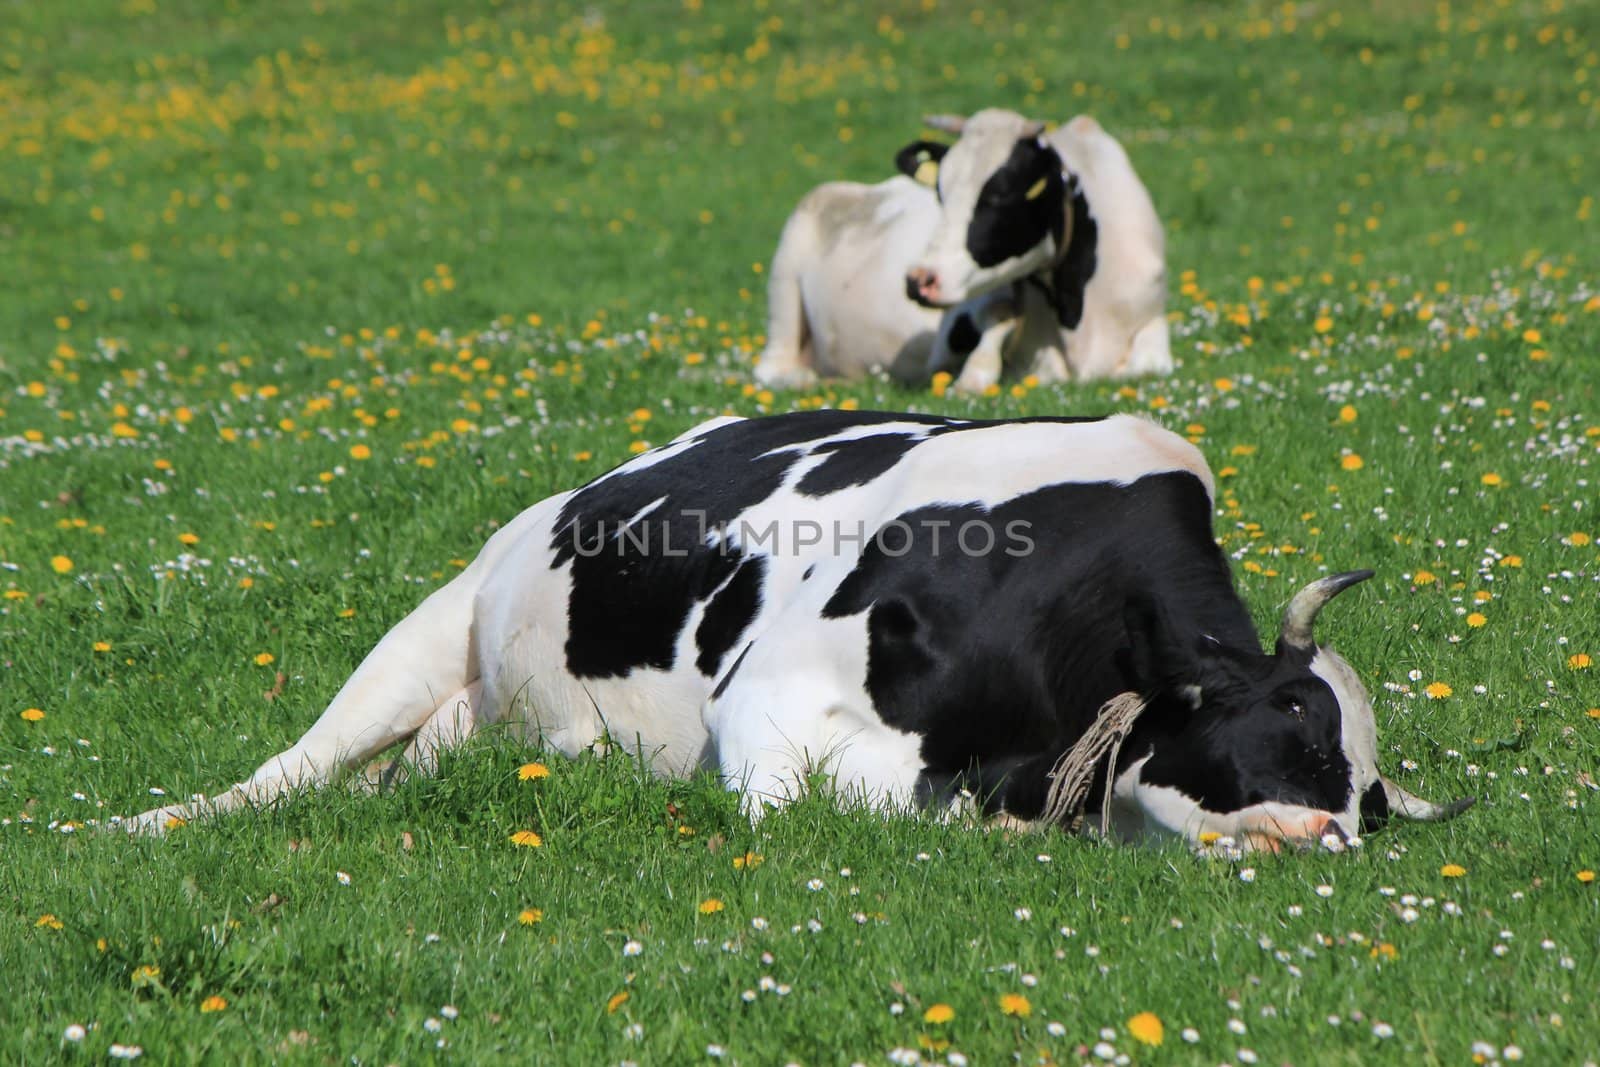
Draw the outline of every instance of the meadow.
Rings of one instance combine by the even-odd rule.
[[[0,1061],[532,1063],[1575,1063],[1600,1061],[1600,827],[1595,820],[1600,742],[1600,271],[1600,6],[1590,0],[1400,0],[1380,5],[1087,3],[515,3],[496,0],[91,0],[0,5],[0,970]],[[1219,475],[1216,529],[1264,635],[1293,591],[1328,570],[1378,571],[1324,612],[1318,631],[1361,671],[1374,699],[1386,772],[1426,798],[1479,797],[1456,822],[1387,827],[1353,851],[1223,859],[852,812],[813,796],[753,827],[714,780],[660,783],[622,754],[567,760],[516,744],[477,743],[383,796],[335,788],[149,841],[97,830],[106,819],[238,780],[301,733],[374,642],[519,510],[714,415],[849,405],[986,416],[1141,411],[1197,441]],[[867,382],[775,395],[749,385],[765,322],[765,265],[792,204],[820,180],[884,178],[924,113],[1005,106],[1057,122],[1087,111],[1127,145],[1166,222],[1176,373],[1167,380],[1005,387],[976,399]]]

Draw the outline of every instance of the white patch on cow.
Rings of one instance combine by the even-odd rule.
[[[1167,290],[1164,231],[1152,200],[1122,145],[1089,116],[1081,115],[1045,135],[1082,188],[1098,230],[1095,271],[1084,292],[1082,319],[1067,335],[1068,362],[1076,379],[1169,374],[1174,368],[1165,313]]]
[[[1125,485],[1154,472],[1188,471],[1200,479],[1211,497],[1215,485],[1200,450],[1153,423],[1137,416],[1117,415],[1095,422],[1076,424],[1064,435],[1062,423],[1013,423],[981,429],[987,447],[975,450],[960,432],[933,437],[917,447],[899,490],[898,503],[890,509],[894,514],[931,503],[976,503],[992,507],[1047,484],[1074,482],[1110,482]],[[1073,454],[1070,468],[1058,463],[1058,451],[1070,437]],[[1038,470],[1051,468],[1060,473],[1042,482]],[[1006,456],[1005,462],[995,463],[995,456]]]
[[[613,538],[621,537],[624,530],[632,527],[656,510],[666,501],[667,497],[663,495],[642,507],[621,526],[614,531]]]
[[[747,811],[783,804],[800,796],[815,775],[826,775],[839,797],[887,809],[911,806],[922,765],[920,736],[893,728],[880,720],[865,689],[867,634],[866,613],[844,618],[823,618],[819,610],[832,588],[815,582],[803,590],[772,625],[769,639],[755,641],[721,697],[706,702],[702,713],[707,729],[716,738],[722,773],[729,785],[744,790]]]
[[[1309,669],[1329,686],[1339,703],[1341,714],[1341,743],[1343,752],[1351,767],[1351,794],[1348,809],[1337,816],[1339,823],[1349,835],[1358,835],[1360,828],[1360,806],[1363,795],[1380,776],[1378,761],[1375,715],[1368,695],[1357,674],[1342,657],[1328,648],[1318,647]]]
[[[670,445],[690,441],[701,437],[713,430],[735,423],[746,421],[745,417],[732,415],[719,415],[697,424],[667,442]]]

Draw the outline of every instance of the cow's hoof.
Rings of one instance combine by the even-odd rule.
[[[973,396],[984,396],[990,388],[998,384],[997,379],[988,375],[969,375],[963,374],[951,387],[956,393]]]
[[[818,382],[818,376],[814,370],[804,365],[775,363],[764,361],[755,367],[754,378],[757,384],[773,389],[804,389],[812,387]]]
[[[114,824],[115,828],[134,834],[161,836],[188,823],[194,814],[185,806],[174,804],[146,811],[134,816],[124,818]]]

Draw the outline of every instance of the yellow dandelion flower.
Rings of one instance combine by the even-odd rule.
[[[542,839],[539,834],[531,830],[521,830],[510,835],[510,841],[515,845],[522,847],[536,848],[542,846]]]
[[[46,716],[45,712],[36,707],[30,707],[25,709],[20,712],[20,718],[29,722],[37,722],[43,720]]]
[[[752,870],[764,863],[764,855],[748,850],[745,854],[733,858],[732,864],[735,870]]]
[[[1340,460],[1340,465],[1343,470],[1348,471],[1356,471],[1361,469],[1365,466],[1363,458],[1359,455],[1352,452],[1342,456]]]
[[[1323,334],[1328,333],[1333,327],[1334,323],[1331,317],[1323,315],[1314,320],[1313,327],[1316,333]]]
[[[1513,568],[1521,568],[1523,565],[1523,559],[1518,555],[1512,555],[1504,556],[1499,562],[1499,566]]]
[[[58,574],[64,575],[70,573],[74,568],[74,563],[71,558],[64,555],[54,555],[50,561],[52,569]]]
[[[368,445],[359,443],[350,447],[349,454],[354,460],[366,460],[370,458],[372,454],[372,450]]]
[[[1540,343],[1542,339],[1541,331],[1531,328],[1524,331],[1521,338],[1527,343],[1534,344]]]
[[[943,1002],[931,1005],[924,1013],[924,1021],[930,1024],[941,1025],[950,1022],[955,1016],[954,1008]]]
[[[1453,690],[1451,686],[1438,680],[1427,685],[1424,690],[1427,696],[1432,699],[1443,699],[1453,695]]]
[[[261,652],[254,657],[254,663],[259,666],[265,666],[269,665],[275,661],[275,657],[272,653],[266,652]]]
[[[1585,884],[1589,884],[1595,881],[1596,875],[1594,871],[1589,869],[1585,869],[1577,872],[1576,877],[1579,882]]]
[[[629,452],[634,455],[641,454],[649,449],[650,445],[645,441],[641,439],[637,439],[630,442],[629,447]]]
[[[627,991],[621,991],[610,997],[607,1003],[606,1010],[608,1014],[615,1014],[630,998],[631,994]]]
[[[1593,664],[1593,659],[1589,654],[1583,653],[1576,653],[1568,658],[1567,664],[1570,669],[1579,670],[1589,669]]]
[[[1458,878],[1464,876],[1467,872],[1463,866],[1453,863],[1447,863],[1440,868],[1440,873],[1443,877],[1450,878]]]
[[[178,540],[183,544],[187,546],[192,546],[199,543],[200,539],[199,536],[191,532],[186,532],[179,535]]]
[[[1588,533],[1579,531],[1571,534],[1568,539],[1569,543],[1575,547],[1583,547],[1589,545],[1593,539]]]
[[[1596,707],[1587,709],[1586,714],[1589,717],[1593,719],[1600,719],[1600,707]]]
[[[721,900],[716,898],[709,898],[698,904],[698,911],[704,915],[711,915],[723,911],[725,906]]]
[[[54,914],[46,913],[41,915],[35,923],[35,928],[45,928],[55,930],[60,930],[64,928],[63,922],[57,918]]]
[[[201,1003],[199,1009],[203,1013],[214,1013],[223,1011],[228,1007],[228,1003],[226,999],[219,995],[213,995],[204,999]]]
[[[1352,423],[1358,420],[1358,410],[1352,405],[1346,404],[1339,409],[1338,416],[1339,420],[1344,423]]]
[[[1484,614],[1477,612],[1472,612],[1466,618],[1466,624],[1471,628],[1479,628],[1485,625],[1488,620]]]
[[[1164,1026],[1159,1017],[1153,1012],[1143,1011],[1129,1018],[1126,1025],[1129,1033],[1135,1040],[1145,1045],[1158,1046],[1162,1044],[1164,1039]]]
[[[101,653],[110,651],[112,647],[110,643],[105,641],[95,641],[92,647],[94,652]]]
[[[1212,384],[1214,388],[1221,392],[1229,392],[1235,388],[1235,384],[1233,380],[1225,377],[1221,377],[1214,380]]]
[[[518,779],[524,781],[541,779],[549,777],[550,772],[547,766],[539,762],[530,762],[518,767]]]
[[[1480,481],[1483,485],[1492,487],[1501,485],[1504,481],[1498,473],[1490,472],[1481,476]]]
[[[1199,834],[1198,840],[1200,844],[1209,846],[1220,840],[1221,836],[1220,832],[1214,831],[1204,831]]]
[[[999,998],[999,1006],[1002,1013],[1008,1016],[1023,1018],[1031,1016],[1032,1009],[1031,1004],[1025,995],[1014,993],[1006,993]]]
[[[1431,572],[1424,570],[1418,570],[1413,577],[1413,584],[1420,586],[1423,585],[1431,584],[1437,580],[1435,575]]]
[[[1397,959],[1398,953],[1397,949],[1392,943],[1386,942],[1380,942],[1369,951],[1369,958],[1374,959],[1382,958],[1391,961]]]
[[[541,909],[535,908],[527,908],[518,913],[518,919],[519,925],[528,926],[535,925],[542,921],[543,913]]]

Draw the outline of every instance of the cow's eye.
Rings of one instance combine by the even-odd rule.
[[[1304,719],[1305,715],[1305,708],[1303,704],[1295,699],[1288,702],[1286,709],[1288,713],[1298,719]]]

